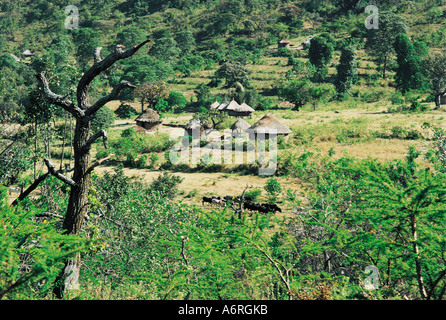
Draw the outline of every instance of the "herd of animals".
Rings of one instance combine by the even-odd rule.
[[[262,213],[267,213],[271,212],[274,213],[278,212],[282,212],[281,208],[275,204],[259,203],[253,202],[253,197],[248,195],[243,197],[243,205],[244,209],[247,209],[251,211],[256,211]],[[202,204],[203,206],[207,203],[211,204],[211,206],[218,206],[225,207],[229,202],[234,203],[240,203],[241,197],[226,196],[224,197],[214,196],[208,197],[204,196],[202,200]]]

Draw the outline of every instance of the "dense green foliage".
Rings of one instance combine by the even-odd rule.
[[[11,208],[6,186],[28,186],[43,173],[42,159],[60,160],[60,170],[71,166],[73,119],[62,109],[45,102],[34,75],[44,71],[52,90],[75,101],[76,83],[93,62],[95,47],[102,47],[102,58],[113,51],[117,43],[128,48],[151,37],[151,46],[114,65],[91,82],[90,103],[110,92],[121,80],[128,80],[139,89],[122,91],[115,113],[104,106],[92,121],[92,134],[111,127],[115,117],[132,120],[148,106],[160,112],[189,112],[215,129],[227,128],[231,118],[208,108],[211,103],[227,98],[246,103],[258,110],[287,109],[290,102],[296,111],[330,102],[349,108],[388,100],[386,112],[390,116],[425,112],[433,100],[440,109],[439,99],[446,86],[446,54],[442,51],[446,29],[441,1],[382,1],[379,7],[379,29],[365,29],[365,2],[333,0],[316,1],[228,0],[75,1],[80,8],[79,29],[67,30],[64,26],[65,1],[0,1],[0,299],[51,299],[50,291],[65,260],[82,253],[81,290],[69,294],[88,299],[444,299],[446,284],[446,235],[446,130],[427,123],[421,128],[393,124],[378,130],[362,118],[308,119],[294,129],[290,142],[280,137],[276,176],[265,179],[263,187],[245,192],[257,201],[268,201],[287,209],[281,214],[236,211],[235,207],[201,207],[179,201],[181,178],[175,171],[254,175],[260,164],[230,166],[199,163],[196,167],[176,166],[166,161],[174,143],[166,133],[146,134],[116,125],[106,144],[94,143],[92,158],[101,159],[115,154],[101,174],[94,174],[88,196],[88,218],[80,236],[67,236],[61,233],[61,220],[66,211],[69,187],[51,176],[17,206]],[[325,152],[313,148],[315,137],[346,145],[377,139],[386,142],[424,139],[423,149],[409,148],[405,159],[380,161],[344,155],[335,157],[333,148]],[[367,266],[376,266],[379,272],[379,289],[365,289]],[[314,36],[306,48],[277,48],[278,40],[285,38],[301,41]],[[150,183],[127,175],[127,171],[159,171]],[[299,192],[278,181],[278,177],[299,183]],[[140,101],[142,110],[136,110],[129,104]],[[21,55],[27,48],[33,52],[32,58]]]

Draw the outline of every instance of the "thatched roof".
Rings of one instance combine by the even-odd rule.
[[[278,42],[283,43],[290,43],[290,41],[285,38],[283,38]]]
[[[289,128],[277,120],[272,114],[273,113],[269,113],[264,116],[258,121],[249,128],[251,131],[252,129],[254,133],[261,133],[259,132],[266,133],[288,134],[292,132]]]
[[[162,121],[162,120],[158,114],[157,112],[150,108],[148,108],[148,109],[135,119],[135,121],[153,123],[161,123]]]
[[[218,106],[217,110],[221,111],[225,110],[228,105],[229,105],[229,103],[226,97],[225,97],[222,103]]]
[[[191,119],[184,127],[184,129],[189,130],[191,130],[195,128],[200,128],[201,126],[201,121],[199,119],[193,118],[195,119]]]
[[[251,127],[251,125],[249,123],[242,119],[238,119],[230,128],[231,130],[236,131],[241,131],[241,132],[246,130],[247,129]]]
[[[240,107],[240,105],[234,100],[232,100],[227,106],[225,109],[226,110],[230,110],[234,111]]]
[[[225,110],[228,105],[228,103],[224,102],[222,103],[221,103],[217,109],[217,110],[221,111]]]
[[[312,39],[313,39],[313,36],[308,37],[304,42],[303,40],[302,44],[307,45],[309,45],[310,44]]]
[[[211,104],[210,108],[213,109],[217,109],[220,105],[221,104],[217,101],[216,101],[212,104]]]
[[[245,103],[242,103],[242,104],[238,106],[239,107],[233,110],[233,111],[240,112],[254,112],[255,110],[251,107]]]
[[[27,49],[21,54],[24,56],[32,56],[33,55],[31,51],[28,49]]]

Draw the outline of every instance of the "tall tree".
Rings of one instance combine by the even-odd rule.
[[[317,36],[311,40],[310,44],[309,53],[309,61],[316,67],[317,71],[315,74],[316,81],[320,82],[324,80],[328,73],[328,65],[332,58],[333,50],[333,46],[327,38],[323,36]]]
[[[245,64],[244,61],[240,60],[230,61],[228,60],[222,64],[220,68],[216,71],[215,76],[218,78],[224,78],[226,81],[226,87],[232,87],[237,81],[244,86],[249,86],[250,80],[250,73]]]
[[[76,120],[76,125],[74,137],[74,172],[72,177],[67,176],[63,170],[57,171],[49,159],[45,159],[45,163],[48,169],[47,173],[39,177],[13,204],[14,205],[25,197],[39,185],[48,175],[53,175],[71,187],[70,195],[63,227],[65,234],[80,234],[89,206],[87,198],[90,185],[90,175],[94,168],[102,163],[103,159],[91,164],[90,151],[93,143],[101,137],[105,145],[107,138],[106,130],[102,130],[90,136],[91,121],[97,112],[108,102],[115,99],[124,88],[135,88],[129,81],[122,81],[108,94],[97,100],[94,104],[90,104],[89,97],[89,91],[92,81],[100,74],[108,69],[119,60],[125,59],[133,55],[150,40],[146,40],[124,51],[121,45],[117,45],[112,53],[103,59],[100,55],[100,47],[91,53],[94,57],[94,63],[83,75],[78,83],[76,93],[77,103],[70,100],[69,95],[63,96],[55,93],[50,89],[48,81],[43,72],[36,75],[44,98],[50,103],[62,108],[71,114]],[[61,298],[66,287],[78,287],[79,268],[81,263],[78,257],[71,261],[66,261],[65,266],[61,273],[60,280],[72,272],[70,277],[54,289],[54,293]]]
[[[424,60],[424,67],[426,71],[429,83],[429,91],[434,97],[436,107],[435,110],[440,108],[440,95],[446,92],[446,51],[442,51],[441,53],[431,53],[428,58]]]
[[[412,89],[417,89],[421,88],[422,82],[422,77],[420,71],[420,60],[418,55],[417,57],[414,47],[410,41],[409,37],[405,34],[401,34],[396,37],[395,44],[395,50],[397,57],[398,69],[397,67],[395,78],[395,82],[396,88],[402,92],[403,94]]]
[[[398,34],[406,34],[409,28],[404,18],[396,14],[388,12],[380,12],[378,16],[379,22],[379,29],[371,29],[367,31],[367,36],[366,49],[373,53],[377,62],[382,69],[382,75],[385,80],[386,77],[386,72],[388,63],[395,52],[394,45],[395,40]]]
[[[153,108],[157,101],[162,98],[166,99],[168,96],[168,88],[164,81],[160,81],[156,82],[146,83],[142,85],[137,87],[134,92],[134,95],[140,99],[141,103],[141,113],[145,112],[144,111],[144,103],[147,102],[149,107]]]
[[[341,52],[340,62],[337,68],[337,77],[335,83],[337,93],[339,97],[343,97],[348,95],[349,91],[353,85],[355,77],[357,73],[356,67],[357,65],[356,56],[356,52],[355,48],[351,46],[346,46],[348,47],[343,48]]]

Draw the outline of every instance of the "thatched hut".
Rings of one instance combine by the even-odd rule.
[[[302,43],[304,49],[309,47],[311,43],[311,41],[313,38],[313,36],[308,37],[306,40],[305,39]]]
[[[226,97],[225,97],[222,103],[218,106],[217,110],[222,111],[226,110],[226,109],[229,104],[229,103]]]
[[[22,55],[25,57],[30,57],[34,55],[29,49],[26,49],[23,53],[22,51]]]
[[[249,123],[242,119],[238,119],[230,128],[231,129],[233,134],[238,134],[242,133],[246,131],[246,129],[250,128],[251,126]]]
[[[195,138],[199,138],[202,134],[206,128],[205,127],[205,126],[199,119],[193,118],[184,126],[184,128],[189,136],[193,136]]]
[[[260,133],[264,133],[266,139],[271,135],[279,135],[288,136],[292,131],[273,116],[272,113],[267,113],[269,114],[264,115],[261,119],[252,125],[248,130],[252,132],[257,136]]]
[[[217,109],[220,105],[221,104],[217,101],[215,101],[215,102],[211,104],[210,109]]]
[[[226,112],[231,116],[243,117],[244,116],[250,116],[252,112],[256,111],[251,107],[245,103],[239,104],[234,100],[233,99],[226,108]]]
[[[281,38],[283,39],[278,40],[278,48],[289,48],[290,45],[290,41],[285,38]]]
[[[137,125],[149,131],[154,131],[158,130],[158,126],[162,123],[162,120],[156,111],[150,108],[146,110],[140,115],[135,119]]]

